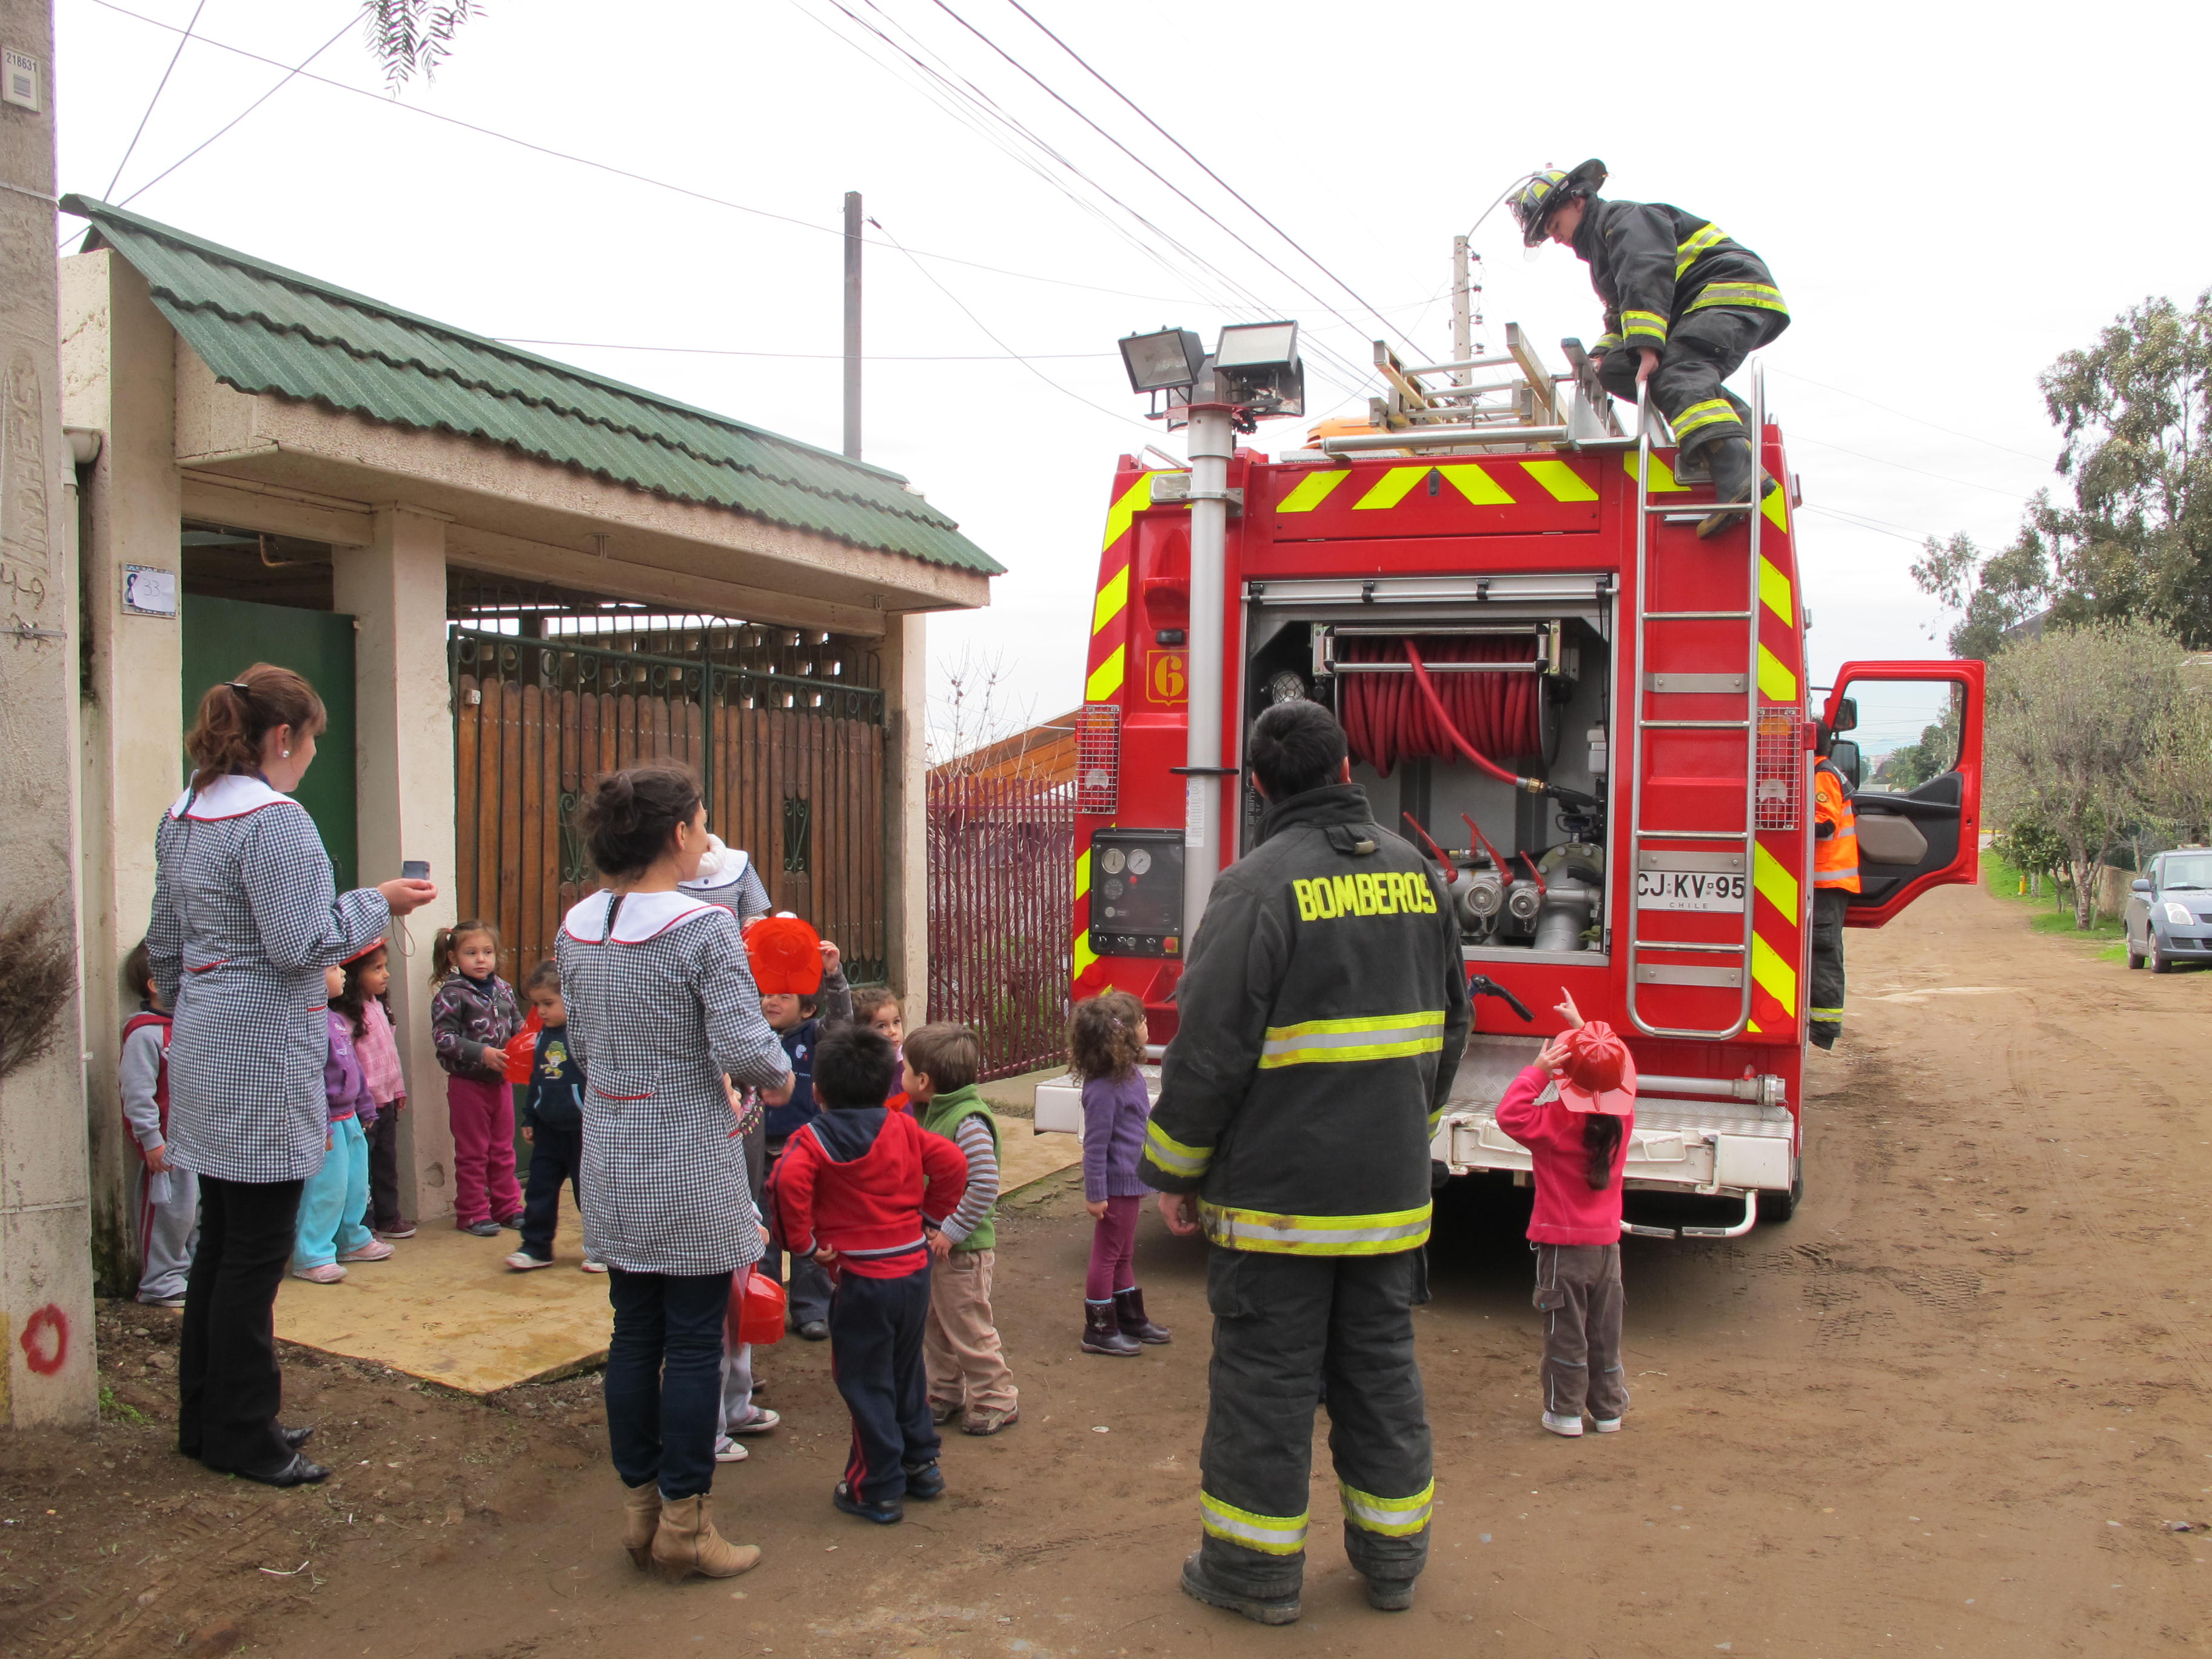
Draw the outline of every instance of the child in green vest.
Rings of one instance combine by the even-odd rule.
[[[975,1088],[981,1065],[980,1043],[974,1031],[951,1023],[925,1024],[905,1037],[903,1086],[921,1128],[954,1141],[968,1162],[968,1188],[955,1211],[932,1234],[933,1267],[924,1341],[924,1358],[933,1420],[941,1424],[960,1416],[963,1433],[993,1435],[1018,1420],[1018,1396],[994,1324],[991,1304],[995,1237],[993,1215],[1000,1185],[998,1130],[994,1116]]]

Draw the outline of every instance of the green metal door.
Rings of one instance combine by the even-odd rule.
[[[182,600],[182,700],[185,727],[193,724],[200,699],[209,687],[262,661],[289,668],[307,678],[325,702],[330,723],[318,740],[318,757],[295,795],[316,823],[341,892],[353,887],[357,880],[356,775],[354,618],[347,614],[186,594]]]

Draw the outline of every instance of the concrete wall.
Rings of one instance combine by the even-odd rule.
[[[927,1020],[927,617],[912,614],[892,617],[883,647],[883,669],[886,695],[886,778],[884,805],[887,866],[895,880],[889,891],[888,950],[890,982],[900,996],[908,1030]]]
[[[56,292],[52,24],[49,0],[0,0],[0,42],[40,63],[42,109],[0,106],[0,924],[40,915],[66,949],[77,939],[77,690],[75,541],[69,453],[61,422]],[[81,998],[71,994],[58,1012],[51,1051],[0,1079],[0,1422],[11,1425],[91,1420],[96,1410]]]
[[[116,1033],[137,1005],[137,994],[120,986],[119,964],[146,930],[154,889],[154,827],[182,786],[180,711],[181,623],[178,618],[132,614],[122,604],[125,566],[179,571],[179,483],[173,457],[173,331],[153,305],[142,276],[109,250],[64,260],[60,268],[63,405],[65,425],[100,434],[100,453],[84,474],[85,532],[80,574],[84,640],[80,769],[82,792],[83,951],[86,998],[88,1129],[91,1161],[91,1221],[94,1265],[103,1294],[135,1292],[135,1259],[125,1194],[136,1154],[119,1116]]]

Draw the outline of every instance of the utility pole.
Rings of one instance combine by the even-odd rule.
[[[843,455],[856,461],[861,458],[862,341],[862,208],[860,193],[848,191],[844,196]]]
[[[1225,543],[1228,468],[1236,446],[1232,408],[1210,400],[1217,395],[1211,362],[1191,402],[1186,435],[1190,470],[1190,572],[1187,715],[1184,950],[1202,918],[1217,875],[1226,829],[1222,748],[1224,708]]]

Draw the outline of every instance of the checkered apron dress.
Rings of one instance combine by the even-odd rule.
[[[741,1085],[775,1086],[788,1073],[781,1042],[763,1017],[736,920],[727,909],[674,892],[617,896],[603,890],[577,904],[567,915],[556,946],[572,1054],[586,1072],[581,1200],[586,1253],[621,1271],[690,1276],[741,1271],[761,1255],[743,1150],[722,1079],[728,1075]]]

